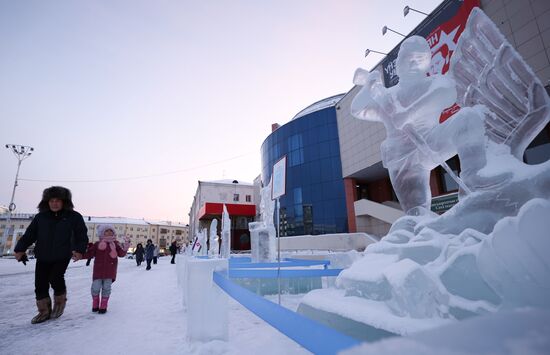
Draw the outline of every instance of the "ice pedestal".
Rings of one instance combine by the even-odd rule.
[[[181,280],[186,281],[183,285],[183,302],[186,307],[187,325],[187,338],[192,341],[228,340],[228,301],[227,296],[213,281],[212,277],[214,271],[227,271],[228,267],[228,263],[227,259],[200,259],[187,257],[179,259],[184,264],[178,272],[183,272]]]
[[[185,290],[188,284],[187,273],[187,265],[188,259],[193,257],[188,255],[182,254],[176,254],[176,266],[177,280],[178,286],[182,291],[182,305],[185,311],[187,307],[187,293]]]
[[[337,289],[315,290],[304,297],[298,311],[310,317],[330,325],[334,324],[342,331],[352,336],[365,325],[396,334],[405,335],[476,316],[482,316],[494,312],[529,307],[550,310],[550,262],[547,256],[550,249],[548,234],[550,227],[550,199],[533,199],[522,206],[517,216],[501,219],[489,235],[469,229],[457,235],[439,234],[429,229],[424,229],[407,243],[401,243],[393,237],[368,247],[364,257],[342,272],[337,279]],[[431,256],[434,250],[441,250],[436,259]],[[412,256],[419,260],[432,260],[424,263],[414,261]],[[379,334],[370,330],[368,334]],[[357,323],[365,324],[358,327]]]
[[[249,228],[251,235],[251,256],[252,262],[272,262],[276,261],[277,250],[276,249],[276,232],[273,225],[266,225],[262,222],[249,222]]]

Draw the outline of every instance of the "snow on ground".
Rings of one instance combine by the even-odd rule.
[[[177,285],[176,270],[169,257],[162,257],[150,271],[145,271],[145,264],[138,268],[134,260],[120,258],[117,279],[114,283],[107,314],[91,313],[91,298],[90,293],[92,266],[86,267],[84,261],[71,263],[66,274],[68,301],[63,317],[40,324],[32,325],[29,320],[36,314],[34,291],[34,260],[29,261],[26,266],[8,258],[0,258],[0,298],[3,302],[0,312],[0,353],[5,354],[117,354],[261,354],[308,354],[309,352],[276,330],[232,299],[229,303],[229,342],[215,341],[204,343],[191,343],[186,340],[186,328],[194,325],[187,324],[181,301],[181,292]],[[282,296],[282,305],[295,310],[299,302],[299,296]],[[270,299],[277,302],[277,296]]]

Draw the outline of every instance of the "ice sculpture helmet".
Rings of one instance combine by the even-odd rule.
[[[421,77],[425,77],[428,72],[430,67],[431,57],[432,57],[430,48],[427,42],[423,37],[417,36],[411,36],[403,41],[400,47],[396,63],[396,71],[400,80],[407,80]]]

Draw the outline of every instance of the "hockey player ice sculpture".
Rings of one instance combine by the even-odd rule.
[[[231,250],[231,222],[230,217],[225,204],[223,206],[222,218],[221,239],[221,244],[220,257],[229,259]]]
[[[198,239],[197,241],[200,248],[198,252],[198,255],[204,256],[208,255],[207,244],[208,232],[207,228],[202,228],[198,234]]]
[[[458,180],[463,198],[468,193],[479,191],[500,191],[499,197],[515,201],[512,206],[505,204],[496,207],[497,212],[487,224],[485,219],[480,221],[470,220],[473,225],[457,227],[470,227],[487,232],[502,217],[516,214],[520,206],[529,199],[547,194],[545,179],[539,180],[543,185],[530,186],[514,196],[502,195],[503,188],[513,184],[514,170],[529,170],[528,166],[521,162],[526,147],[547,123],[550,118],[549,100],[543,86],[531,70],[482,11],[476,8],[472,13],[451,60],[450,75],[427,76],[431,55],[427,42],[422,37],[412,36],[402,43],[397,61],[398,85],[388,89],[383,86],[377,72],[369,73],[359,68],[353,80],[363,87],[352,102],[351,113],[358,118],[384,122],[387,136],[381,147],[382,159],[390,174],[391,181],[404,211],[411,215],[425,214],[430,207],[431,194],[429,184],[429,171],[454,155],[459,154],[462,171]],[[438,121],[441,110],[457,101],[463,108],[441,125]],[[495,211],[495,205],[485,205]]]
[[[210,226],[209,233],[209,248],[208,255],[214,257],[219,257],[219,238],[217,234],[217,226],[218,222],[217,219],[213,219]]]
[[[445,77],[438,75],[427,77],[425,73],[430,56],[425,40],[419,37],[408,38],[402,43],[397,61],[398,85],[388,89],[383,87],[377,74],[357,71],[354,80],[363,87],[352,103],[352,112],[357,118],[384,122],[388,136],[382,146],[382,158],[403,208],[408,214],[395,222],[387,236],[368,247],[364,257],[342,272],[337,280],[338,290],[324,297],[348,302],[359,302],[367,309],[366,318],[384,310],[390,315],[381,322],[357,319],[356,313],[345,316],[396,333],[404,334],[475,315],[523,306],[550,308],[550,240],[547,235],[550,225],[550,160],[538,165],[526,165],[521,160],[527,146],[550,119],[550,100],[539,80],[482,10],[473,8],[451,60],[450,73]],[[428,181],[430,170],[458,152],[461,165],[461,191],[458,204],[440,217],[429,212],[430,191]],[[320,290],[304,296],[303,305],[340,314],[329,303],[319,302],[316,294],[329,291]],[[463,108],[442,125],[437,121],[441,109],[450,106],[455,100]]]
[[[261,198],[260,205],[261,221],[248,223],[251,234],[251,257],[253,262],[271,262],[276,260],[276,234],[273,219],[275,205],[274,200],[271,199],[271,180],[268,185],[262,188],[260,192]]]

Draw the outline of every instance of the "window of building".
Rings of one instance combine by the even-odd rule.
[[[168,233],[168,229],[162,228],[160,230],[161,235],[162,234],[167,234]]]
[[[239,194],[234,194],[233,196],[233,200],[234,202],[238,202],[239,200]]]
[[[251,195],[246,195],[245,198],[246,202],[251,202],[252,198],[251,200]]]
[[[441,167],[441,180],[444,193],[456,191],[460,188],[459,187],[455,180]],[[455,156],[446,161],[447,164],[458,177],[460,171],[459,164],[459,160],[457,156]]]
[[[290,167],[298,165],[303,164],[304,160],[302,136],[301,134],[296,134],[288,137],[288,163]]]
[[[286,209],[285,207],[281,207],[279,210],[279,230],[280,236],[286,236],[287,234],[288,227],[287,220],[287,216]]]
[[[176,230],[175,233],[177,235],[181,235],[182,233],[182,231],[180,230]]]
[[[302,202],[302,188],[300,187],[296,187],[298,188],[294,188],[293,191],[294,204],[301,204]]]
[[[550,126],[546,126],[535,138],[530,144],[526,150],[524,154],[524,161],[528,164],[539,164],[548,161],[550,158]]]
[[[356,185],[357,200],[366,199],[370,198],[369,197],[368,192],[368,188],[367,184],[357,182]]]
[[[20,225],[20,229],[26,228],[24,226],[24,225]]]

